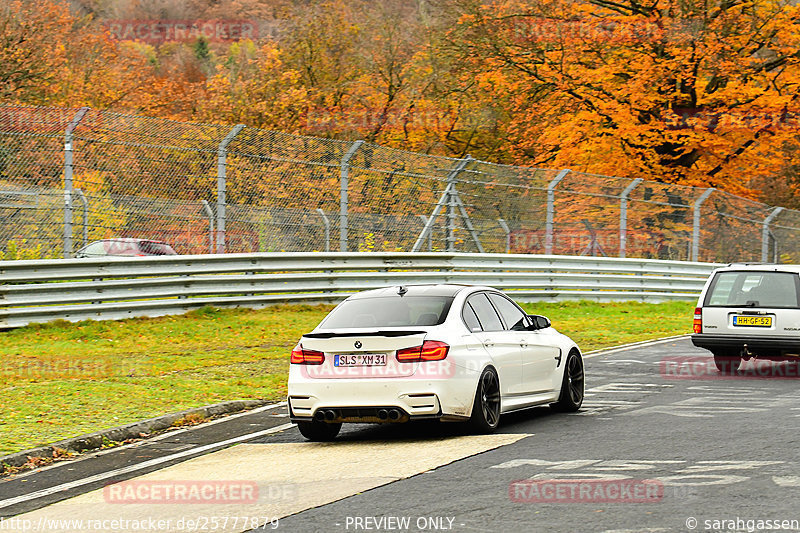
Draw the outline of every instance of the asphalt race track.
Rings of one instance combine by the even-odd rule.
[[[596,532],[721,531],[800,531],[800,468],[799,464],[800,388],[796,363],[746,363],[743,375],[723,378],[710,367],[708,354],[685,338],[602,353],[586,359],[587,395],[582,411],[562,415],[544,407],[504,417],[495,436],[465,435],[458,425],[430,423],[400,426],[345,426],[337,443],[307,443],[288,422],[284,405],[273,406],[129,446],[0,481],[0,531],[244,531],[253,529],[292,532],[401,531],[561,531]]]

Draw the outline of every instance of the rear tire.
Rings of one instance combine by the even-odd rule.
[[[309,422],[297,422],[297,425],[300,432],[306,439],[316,442],[324,442],[334,440],[340,431],[342,424],[340,423],[329,423],[313,421]]]
[[[714,352],[714,362],[717,369],[721,374],[735,374],[739,369],[743,360],[740,355],[734,351],[720,351],[718,352]]]
[[[583,362],[579,353],[573,350],[569,354],[566,361],[563,375],[560,395],[558,401],[550,406],[554,409],[561,412],[575,412],[579,410],[583,402],[585,385],[585,376]]]
[[[475,396],[469,424],[473,432],[485,434],[495,431],[499,424],[501,400],[498,375],[494,368],[488,367],[483,372],[479,380]]]

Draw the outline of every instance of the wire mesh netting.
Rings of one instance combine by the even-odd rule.
[[[708,261],[794,261],[800,233],[800,214],[718,191],[562,170],[519,167],[409,152],[368,143],[315,138],[231,125],[189,123],[85,109],[0,106],[0,252],[5,259],[71,256],[89,242],[107,238],[130,237],[165,241],[183,254],[283,251],[444,251],[534,253],[617,256]]]

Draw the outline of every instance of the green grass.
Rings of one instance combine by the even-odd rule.
[[[576,342],[583,352],[634,342],[676,335],[692,333],[692,314],[696,302],[673,302],[657,304],[629,302],[597,303],[582,301],[575,302],[522,304],[523,308],[528,312],[548,316],[557,330],[569,336]]]
[[[0,455],[180,410],[235,399],[258,399],[279,400],[285,397],[289,352],[301,335],[314,327],[325,315],[331,306],[281,306],[258,310],[220,310],[205,308],[184,316],[71,324],[64,322],[30,326],[0,333]],[[631,342],[690,332],[692,303],[680,302],[663,304],[567,302],[563,303],[525,305],[527,312],[547,315],[558,330],[571,336],[584,351]]]

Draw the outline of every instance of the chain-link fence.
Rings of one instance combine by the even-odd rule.
[[[70,256],[90,241],[119,236],[164,240],[184,254],[273,251],[462,251],[593,255],[711,261],[793,261],[800,234],[800,212],[773,207],[718,191],[562,170],[518,167],[408,152],[367,143],[298,136],[239,126],[187,123],[93,110],[2,106],[0,110],[0,250],[5,258]]]

